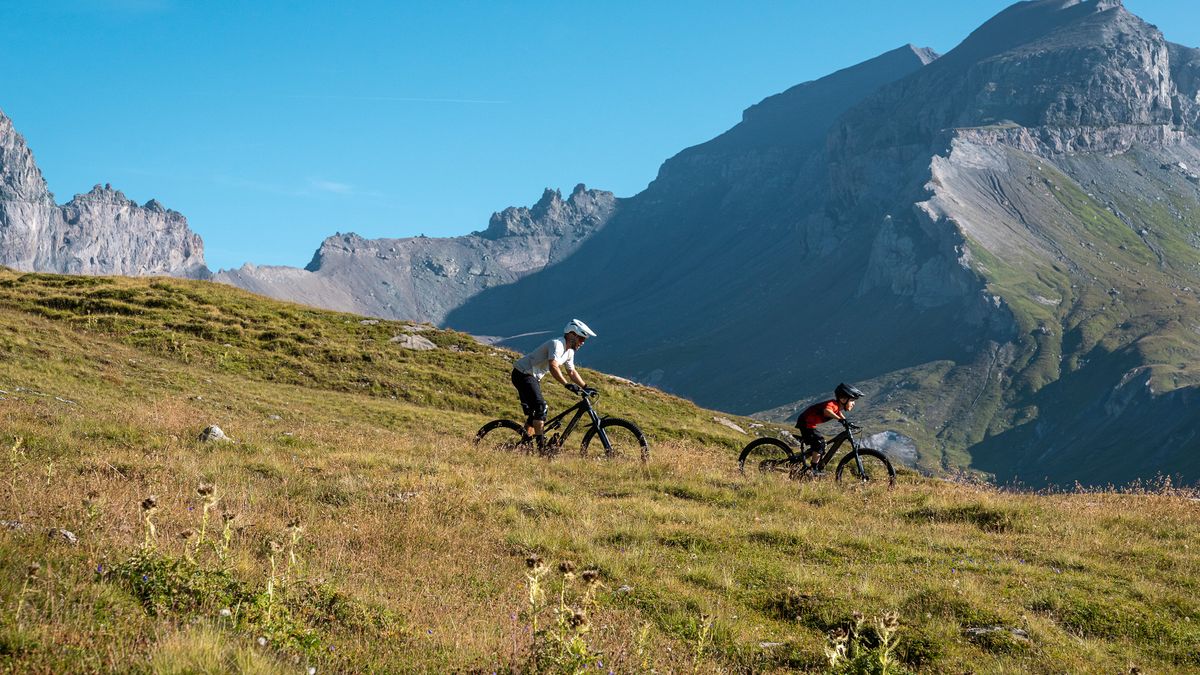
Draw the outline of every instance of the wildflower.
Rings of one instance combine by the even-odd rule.
[[[600,582],[600,571],[593,569],[585,570],[580,575],[583,582],[589,586],[592,586]]]
[[[856,623],[860,623],[863,619],[863,613],[856,611],[852,613],[852,617]]]
[[[261,647],[265,647],[267,644],[267,639],[263,636],[261,636],[257,638],[257,644]]]
[[[317,670],[315,666],[309,666],[307,670],[307,674],[310,675],[315,675],[316,671]]]
[[[230,609],[228,608],[222,608],[219,613],[221,617],[230,617],[232,613]]]
[[[39,575],[41,568],[40,563],[34,562],[28,565],[26,570],[28,579],[33,580],[37,579]]]
[[[156,496],[152,494],[141,502],[141,509],[147,513],[151,513],[157,509],[157,500]]]
[[[829,632],[828,636],[831,642],[838,644],[846,642],[848,639],[848,632],[844,627],[839,627]]]

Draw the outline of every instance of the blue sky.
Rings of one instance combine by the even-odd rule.
[[[736,124],[743,109],[771,94],[910,42],[945,52],[1009,2],[986,0],[680,2],[323,1],[293,0],[0,0],[0,62],[4,63],[0,107],[24,134],[60,204],[97,183],[109,183],[141,203],[153,197],[184,214],[204,240],[210,268],[229,268],[245,263],[305,265],[323,238],[341,230],[369,236],[452,236],[483,228],[493,210],[536,202],[545,186],[569,190],[579,181],[629,197],[646,186],[663,160]],[[1126,0],[1126,7],[1160,27],[1172,41],[1200,47],[1200,4],[1192,0]]]

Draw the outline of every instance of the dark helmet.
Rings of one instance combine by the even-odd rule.
[[[865,395],[862,391],[855,387],[841,382],[835,389],[835,396],[838,398],[844,398],[854,400],[859,399]]]

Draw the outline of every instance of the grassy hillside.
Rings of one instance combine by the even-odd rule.
[[[405,351],[389,340],[412,327],[272,302],[221,286],[195,282],[22,275],[0,270],[0,448],[5,463],[0,522],[0,669],[16,672],[249,672],[454,671],[735,672],[828,669],[827,651],[842,647],[860,660],[839,669],[878,672],[881,651],[889,651],[893,671],[988,672],[1186,671],[1200,667],[1199,502],[1173,490],[1028,496],[907,476],[895,490],[739,477],[732,456],[746,438],[712,421],[713,413],[648,389],[587,373],[602,389],[601,410],[641,422],[654,444],[649,466],[560,456],[551,460],[478,451],[468,441],[483,420],[515,411],[507,375],[512,354],[477,344],[461,333],[424,331],[439,350]],[[209,445],[195,439],[206,425],[219,424],[235,442]],[[555,391],[551,406],[561,409],[570,399]],[[558,566],[565,560],[576,566],[566,579]]]

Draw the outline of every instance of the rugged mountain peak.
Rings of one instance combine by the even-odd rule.
[[[15,200],[40,203],[53,200],[40,170],[37,166],[23,136],[16,131],[10,119],[0,109],[0,200]]]
[[[1037,0],[1015,4],[993,17],[950,52],[908,77],[881,88],[839,121],[840,131],[832,137],[833,150],[843,168],[851,170],[850,180],[862,179],[863,172],[877,173],[882,181],[902,168],[856,165],[856,158],[869,148],[900,144],[913,150],[944,147],[948,130],[978,127],[1042,129],[1056,135],[1087,135],[1088,130],[1125,128],[1129,132],[1116,138],[1113,149],[1127,145],[1127,136],[1160,127],[1194,124],[1199,114],[1194,95],[1182,94],[1174,76],[1181,76],[1190,90],[1200,67],[1187,49],[1171,49],[1159,30],[1128,11],[1118,2],[1099,0]],[[1075,149],[1081,141],[1094,151],[1112,140],[1076,140],[1050,143],[1065,149]],[[1182,63],[1174,64],[1173,53]]]
[[[5,115],[0,112],[0,264],[23,270],[84,274],[167,275],[206,278],[209,274],[204,262],[202,240],[189,228],[185,217],[152,199],[141,207],[109,184],[98,184],[85,194],[76,195],[66,204],[57,206],[26,142]]]
[[[911,51],[916,58],[920,61],[922,65],[928,65],[941,56],[933,49],[926,47],[919,47],[910,43],[901,49],[907,49]]]
[[[419,237],[368,240],[354,233],[338,233],[324,240],[306,269],[245,265],[239,269],[219,272],[215,280],[268,296],[367,315],[416,321],[441,322],[447,313],[483,289],[504,285],[566,258],[606,223],[618,206],[612,192],[590,190],[580,183],[565,200],[560,191],[547,188],[533,208],[511,207],[493,215],[488,230],[453,238]]]
[[[612,192],[587,189],[584,184],[577,184],[567,199],[563,199],[560,190],[546,188],[541,198],[532,208],[520,207],[509,207],[492,215],[487,229],[477,235],[487,239],[495,240],[505,237],[544,234],[562,235],[568,232],[587,233],[605,222],[615,206],[616,199]]]

